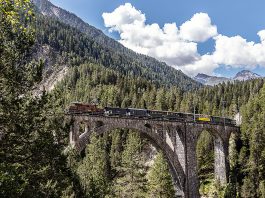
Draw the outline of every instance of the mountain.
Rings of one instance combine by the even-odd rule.
[[[194,77],[194,81],[195,80],[205,85],[210,85],[212,86],[223,82],[227,82],[231,80],[228,78],[223,77],[211,76],[204,74],[200,73],[198,74]]]
[[[108,37],[103,34],[103,32],[88,24],[83,21],[78,17],[74,14],[52,4],[50,1],[46,0],[33,0],[33,2],[36,6],[38,10],[42,15],[54,18],[81,31],[85,33],[91,37],[92,38],[98,41],[103,40],[105,41],[112,40],[107,38]]]
[[[212,86],[220,83],[232,81],[238,80],[239,81],[244,81],[258,78],[262,78],[261,76],[248,70],[243,70],[239,72],[234,76],[236,77],[230,78],[223,77],[211,76],[202,73],[198,73],[193,79],[205,85],[210,85]]]
[[[234,80],[244,81],[252,79],[261,78],[261,76],[248,70],[243,70],[239,72],[238,72],[233,79]]]
[[[79,65],[88,62],[96,63],[112,69],[124,75],[130,75],[134,78],[142,78],[158,85],[173,86],[177,86],[185,90],[201,87],[202,85],[189,77],[182,72],[171,67],[162,62],[150,57],[136,53],[122,45],[113,39],[108,37],[101,31],[83,21],[75,15],[58,7],[53,5],[50,1],[44,0],[33,0],[40,15],[38,18],[38,35],[37,37],[39,45],[38,52],[45,52],[45,53],[49,52],[47,56],[42,53],[39,55],[46,60],[46,68],[51,69],[53,65],[57,65],[56,72],[60,72],[65,67],[70,67]],[[56,70],[52,69],[49,73],[50,74]]]

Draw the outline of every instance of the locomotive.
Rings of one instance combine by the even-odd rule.
[[[234,120],[227,118],[222,117],[212,116],[201,114],[184,113],[178,112],[164,111],[152,110],[132,108],[105,107],[102,109],[97,107],[97,105],[85,103],[75,102],[73,102],[70,106],[66,112],[68,114],[82,114],[97,115],[117,117],[123,117],[130,118],[128,117],[147,119],[163,120],[174,121],[198,122],[202,122],[203,123],[207,122],[210,123],[217,124],[236,125],[235,120]]]
[[[98,108],[97,105],[93,104],[77,102],[72,102],[67,111],[66,112],[66,113],[73,114],[81,114],[85,113],[96,114],[103,114],[103,109]]]

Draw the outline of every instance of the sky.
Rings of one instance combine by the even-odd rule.
[[[129,0],[51,0],[52,3],[75,14],[91,25],[101,30],[108,35],[134,51],[154,57],[177,69],[181,69],[185,73],[191,76],[201,73],[220,76],[232,77],[239,71],[246,69],[250,70],[259,74],[265,77],[265,0],[259,0],[246,1],[238,0],[222,0],[217,1],[209,0]]]

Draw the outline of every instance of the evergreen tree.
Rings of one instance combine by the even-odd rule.
[[[109,181],[107,175],[107,162],[106,157],[107,159],[106,147],[104,139],[102,137],[98,137],[94,134],[92,134],[91,139],[91,143],[87,145],[86,154],[85,158],[82,161],[80,165],[77,170],[77,173],[80,179],[81,183],[86,193],[87,198],[88,197],[93,197],[98,198],[105,197],[109,192]]]
[[[164,158],[162,152],[159,152],[156,157],[152,166],[147,176],[148,180],[148,197],[171,198],[175,197],[175,192],[173,184],[173,181],[169,172],[169,169],[167,163]]]
[[[121,177],[116,180],[115,183],[115,192],[116,196],[121,197],[130,197],[134,198],[139,197],[144,197],[146,180],[145,182],[145,172],[143,164],[143,159],[141,155],[141,149],[142,145],[140,137],[138,133],[134,132],[129,132],[126,142],[124,150],[122,154],[122,160],[120,170]]]
[[[9,1],[1,0],[0,5],[0,88],[0,157],[1,161],[0,166],[0,197],[59,197],[64,193],[66,195],[72,194],[68,176],[70,172],[67,170],[65,157],[61,155],[60,135],[63,131],[62,120],[60,116],[54,118],[51,114],[51,105],[50,101],[51,97],[44,93],[34,98],[32,88],[41,80],[42,68],[43,64],[36,61],[30,61],[32,58],[32,46],[35,40],[34,14],[30,0],[15,0]]]
[[[110,154],[110,159],[112,168],[115,170],[121,165],[122,146],[121,131],[117,130],[115,130],[112,134],[111,136],[112,138]]]

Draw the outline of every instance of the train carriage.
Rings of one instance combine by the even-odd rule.
[[[163,119],[164,112],[163,111],[151,110],[148,112],[148,116],[152,119]]]
[[[236,125],[236,121],[232,119],[228,118],[213,116],[211,116],[211,122],[215,124],[221,124],[232,125]]]
[[[188,122],[193,122],[194,120],[194,114],[190,113],[183,113],[183,118]]]
[[[203,122],[211,122],[211,117],[207,115],[201,114],[196,114],[195,117],[196,121]]]
[[[173,121],[174,120],[183,120],[183,116],[182,113],[168,111],[166,112],[165,112],[164,116],[163,114],[164,119]]]
[[[68,113],[79,114],[86,114],[86,113],[90,114],[94,113],[92,114],[98,114],[103,113],[103,109],[98,108],[97,105],[85,103],[77,102],[73,102],[69,107],[66,112]]]
[[[211,116],[211,122],[215,124],[222,123],[223,123],[224,119],[223,121],[223,118],[216,116]]]
[[[128,108],[127,111],[127,116],[132,116],[140,118],[144,118],[144,117],[148,118],[148,110],[144,109],[138,109],[132,108]]]
[[[127,114],[127,110],[126,108],[110,107],[105,107],[104,110],[104,114],[107,116],[126,116]]]

